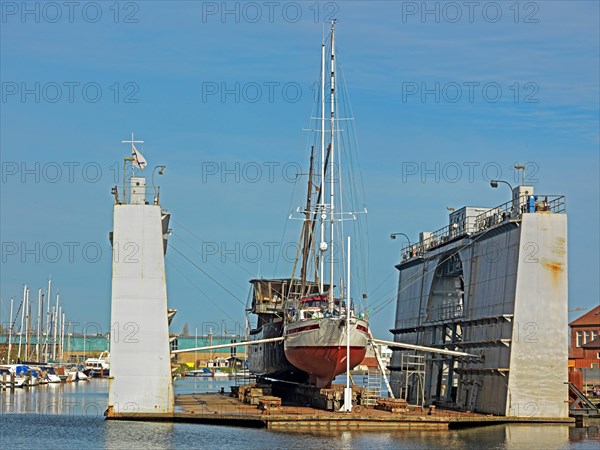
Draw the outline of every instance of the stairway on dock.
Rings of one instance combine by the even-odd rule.
[[[568,381],[569,391],[569,415],[576,417],[600,417],[600,411],[598,407],[591,402],[592,401],[572,383]]]

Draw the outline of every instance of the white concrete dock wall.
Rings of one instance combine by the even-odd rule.
[[[511,351],[507,409],[506,415],[515,416],[568,417],[568,388],[565,384],[568,380],[567,364],[568,358],[568,318],[567,214],[536,213],[523,215],[516,287],[513,333]]]
[[[173,413],[173,388],[172,384],[167,311],[167,295],[160,205],[114,205],[111,324],[111,378],[109,388],[109,413],[137,412],[144,413]]]

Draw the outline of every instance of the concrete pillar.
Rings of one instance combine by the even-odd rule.
[[[167,296],[164,254],[162,213],[159,205],[137,202],[133,204],[114,204],[112,284],[111,323],[111,378],[109,386],[109,402],[108,415],[116,413],[172,413],[174,407],[167,312]]]

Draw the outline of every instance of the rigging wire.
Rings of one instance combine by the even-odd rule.
[[[166,257],[169,262],[169,267],[172,267],[184,278],[195,288],[207,299],[221,312],[231,320],[235,323],[237,321],[227,313],[224,309],[219,306],[217,302],[213,299],[204,291],[198,286],[175,264],[173,262],[172,258]]]
[[[242,301],[234,294],[230,291],[218,281],[190,259],[171,244],[169,244],[169,247],[179,254],[185,259],[202,273],[224,290],[239,303],[245,307],[245,303]]]
[[[435,267],[428,271],[424,271],[422,275],[418,276],[415,280],[411,281],[403,288],[398,290],[398,295],[403,292],[415,283],[420,280],[433,271],[435,271],[439,265],[444,263],[464,249],[472,245],[484,236],[494,228],[489,228],[481,234],[474,239],[461,246],[454,250],[450,251],[447,257],[438,262]],[[386,300],[385,302],[373,309],[372,316],[382,311],[393,299],[398,297],[396,296]],[[424,267],[429,262],[433,260],[440,255],[435,255],[423,260]]]
[[[390,272],[387,277],[380,282],[371,293],[371,295],[374,295],[376,291],[377,292],[379,288],[384,285],[384,283],[392,277],[396,272]]]
[[[358,148],[358,142],[354,125],[354,117],[347,87],[342,58],[341,55],[338,59],[339,82],[344,88],[337,90],[340,94],[338,104],[338,110],[341,116],[349,119],[338,134],[340,145],[343,149],[346,164],[345,169],[348,175],[347,185],[350,192],[348,203],[350,212],[356,212],[353,229],[355,233],[352,245],[359,256],[358,260],[363,262],[359,268],[356,264],[353,270],[359,281],[359,286],[365,295],[368,296],[368,271],[369,266],[368,243],[368,216],[361,217],[366,210],[364,199],[365,190],[360,170],[360,162]]]
[[[240,285],[237,281],[232,278],[215,264],[209,262],[203,259],[203,263],[208,263],[227,278],[230,282],[234,284],[243,291],[246,291],[246,288]],[[190,244],[180,236],[177,234],[173,233],[173,236],[177,238],[187,246],[194,252],[201,256],[205,256],[197,250]]]
[[[226,253],[225,254],[221,252],[220,248],[217,248],[218,253],[228,261],[232,262],[236,266],[252,276],[255,275],[240,264],[234,260],[229,259]],[[176,225],[184,230],[203,243],[209,243],[205,241],[200,237],[180,223],[171,218],[171,222],[175,223]]]
[[[300,177],[300,174],[297,174],[296,178],[293,183],[293,186],[288,207],[288,211],[291,210],[297,183]],[[283,243],[287,229],[288,224],[289,220],[286,216],[286,218],[284,226],[279,245],[280,245],[280,249],[283,249]],[[280,257],[282,252],[278,250],[277,255],[276,262],[273,273],[273,278],[274,278],[278,268]]]

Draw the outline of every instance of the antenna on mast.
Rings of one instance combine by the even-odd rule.
[[[127,141],[126,139],[122,141],[123,144],[127,143],[131,143],[131,156],[124,158],[123,177],[123,190],[124,202],[127,203],[127,174],[126,176],[127,168],[127,162],[130,161],[132,162],[131,167],[132,168],[131,177],[135,176],[135,166],[133,162],[136,161],[136,158],[139,153],[135,147],[134,143],[141,143],[143,146],[144,140],[135,140],[133,129],[131,135],[131,140]]]
[[[132,129],[131,136],[131,140],[127,141],[128,140],[123,140],[122,142],[123,144],[127,143],[131,143],[131,156],[135,155],[137,149],[136,149],[134,144],[137,143],[141,143],[143,146],[144,141],[142,140],[135,140],[134,137],[134,133]],[[132,176],[134,176],[134,168],[132,164]]]

